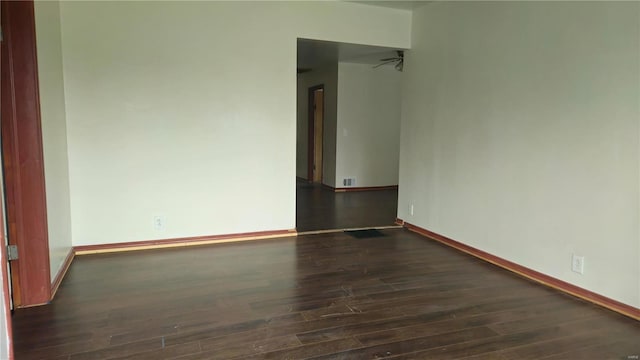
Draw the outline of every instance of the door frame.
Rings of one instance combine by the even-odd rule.
[[[11,292],[9,284],[9,273],[8,269],[9,265],[8,261],[6,244],[7,245],[4,223],[4,192],[2,184],[0,184],[0,277],[2,281],[0,285],[3,297],[3,307],[0,311],[2,311],[4,315],[5,323],[0,325],[1,326],[6,326],[7,336],[8,341],[7,345],[7,350],[9,359],[14,359],[13,348],[13,336],[11,310]],[[0,45],[0,60],[4,56],[6,56],[6,52],[3,46]],[[1,71],[1,61],[0,63],[0,73]],[[4,42],[1,38],[0,43]],[[2,181],[3,177],[0,177]]]
[[[315,91],[322,89],[324,91],[324,84],[320,84],[308,88],[308,143],[307,156],[308,162],[307,177],[309,182],[313,182],[313,170],[315,158],[315,107],[315,99],[314,95]],[[323,94],[323,129],[324,127],[325,107],[324,105],[326,101],[326,93]],[[324,176],[324,172],[322,172],[321,183]],[[322,142],[324,138],[324,130],[323,132]],[[323,147],[323,153],[324,151],[324,145]],[[324,162],[324,156],[323,158],[323,164]]]
[[[51,300],[51,284],[43,152],[37,60],[34,5],[33,0],[19,1],[9,1],[2,0],[0,4],[3,35],[0,70],[1,74],[1,113],[0,126],[2,142],[2,163],[5,183],[4,196],[6,203],[7,236],[9,244],[18,246],[19,259],[10,262],[13,300],[14,307],[24,307],[45,304]]]

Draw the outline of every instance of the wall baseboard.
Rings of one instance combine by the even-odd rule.
[[[370,191],[391,190],[396,190],[398,189],[398,185],[391,185],[389,186],[384,186],[362,187],[348,187],[332,188],[334,192],[342,192],[363,191]]]
[[[265,239],[295,236],[297,235],[296,229],[290,230],[280,230],[230,234],[207,236],[202,236],[155,240],[140,241],[109,244],[87,245],[83,245],[74,247],[75,255],[80,255],[117,252],[142,250],[166,248],[193,246],[221,243],[258,240]]]
[[[328,189],[332,191],[335,191],[335,188],[332,186],[328,185],[324,183],[320,183],[322,188]]]
[[[71,249],[58,273],[51,284],[51,299],[52,301],[76,255],[81,255],[119,252],[154,249],[181,247],[234,242],[248,241],[277,238],[296,236],[298,235],[297,230],[277,230],[273,231],[267,231],[229,234],[208,236],[191,237],[168,239],[106,244],[76,246]],[[35,306],[46,305],[47,303],[35,304],[29,306]]]
[[[640,309],[634,307],[593,292],[525,267],[454,240],[420,227],[406,222],[401,219],[397,219],[395,223],[404,225],[409,230],[473,256],[498,266],[534,281],[606,308],[632,318],[636,320],[640,320]]]
[[[309,235],[327,234],[336,233],[342,233],[348,231],[352,231],[369,230],[373,229],[377,230],[396,229],[403,228],[398,225],[389,225],[387,226],[378,226],[368,227],[346,228],[331,229],[323,230],[314,230],[298,232],[298,236]]]
[[[75,256],[75,252],[74,248],[71,248],[68,253],[63,263],[51,284],[51,300],[53,300],[58,289],[72,262]]]

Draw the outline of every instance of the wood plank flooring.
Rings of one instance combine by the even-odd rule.
[[[318,184],[313,184],[297,179],[297,208],[296,229],[300,232],[318,230],[355,228],[394,225],[397,211],[397,205],[398,193],[397,189],[368,191],[345,192],[337,193],[330,189]]]
[[[402,229],[382,230],[385,236],[359,239],[344,233],[300,236],[296,238],[164,250],[81,256],[76,258],[53,303],[47,306],[17,310],[13,318],[17,359],[343,359],[631,359],[640,354],[640,323],[607,310],[531,282],[506,271]]]

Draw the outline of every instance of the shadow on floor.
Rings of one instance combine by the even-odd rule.
[[[314,184],[298,179],[297,183],[297,209],[296,216],[297,228],[298,232],[318,230],[339,229],[384,226],[394,225],[396,217],[398,193],[397,189],[368,191],[344,192],[336,193],[331,189],[319,184]]]

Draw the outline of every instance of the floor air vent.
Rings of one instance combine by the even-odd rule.
[[[348,187],[354,187],[356,184],[356,179],[354,178],[344,178],[343,181],[343,186]]]

